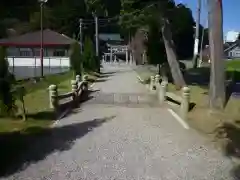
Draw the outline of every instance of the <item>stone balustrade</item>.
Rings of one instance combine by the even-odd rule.
[[[84,76],[82,82],[81,80],[81,76],[79,75],[77,75],[75,80],[71,80],[71,92],[66,93],[62,94],[58,94],[58,86],[54,84],[50,85],[49,88],[49,106],[54,112],[57,117],[60,112],[59,111],[60,105],[61,107],[60,100],[68,99],[71,99],[71,104],[75,104],[78,103],[79,99],[84,92],[88,91],[88,76],[86,75]]]
[[[164,79],[160,82],[160,76],[158,75],[155,76],[151,76],[150,86],[149,84],[150,91],[151,90],[155,89],[152,87],[156,87],[156,93],[160,104],[162,105],[166,102],[167,98],[170,93],[168,93],[168,81]],[[190,105],[190,88],[186,86],[182,88],[182,93],[181,97],[176,96],[174,96],[178,98],[174,98],[173,96],[173,100],[179,103],[179,114],[180,116],[183,120],[187,120],[187,115],[189,111]],[[170,98],[172,98],[171,96]]]

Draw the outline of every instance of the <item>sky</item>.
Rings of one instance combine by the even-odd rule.
[[[223,2],[223,30],[225,35],[228,31],[235,31],[240,32],[240,23],[239,19],[240,13],[240,0],[222,0]],[[175,0],[176,3],[182,3],[186,5],[188,7],[192,9],[194,18],[196,17],[197,0]],[[207,14],[207,0],[202,0],[202,7],[201,24],[205,26],[206,28]]]

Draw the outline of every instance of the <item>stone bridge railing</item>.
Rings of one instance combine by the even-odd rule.
[[[68,101],[68,105],[72,105],[71,106],[67,108],[70,108],[78,102],[79,102],[81,97],[83,94],[84,93],[88,91],[88,77],[87,75],[83,76],[83,78],[81,81],[81,76],[79,75],[77,75],[75,80],[71,80],[71,83],[72,91],[67,93],[61,94],[58,93],[58,86],[54,84],[50,85],[49,88],[49,105],[51,109],[53,109],[55,116],[55,118],[58,118],[62,112],[61,105],[62,107],[64,103],[60,103],[60,101]],[[70,98],[70,102],[69,100]]]
[[[160,104],[164,104],[164,103],[167,99],[168,91],[167,93],[168,81],[166,80],[162,80],[160,84],[160,75],[155,75],[157,76],[151,76],[150,84],[149,86],[150,90],[155,90]],[[181,97],[175,96],[177,97],[173,100],[176,101],[180,104],[179,110],[179,114],[182,119],[186,121],[187,117],[190,107],[190,88],[186,86],[182,88],[182,93]]]

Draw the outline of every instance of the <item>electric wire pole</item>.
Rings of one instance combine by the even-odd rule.
[[[98,27],[98,18],[96,14],[95,16],[95,39],[96,51],[96,55],[98,58],[99,54],[99,42]]]
[[[83,53],[83,41],[82,28],[83,22],[82,18],[80,18],[79,23],[79,27],[80,39],[80,43],[81,53]]]
[[[196,25],[195,29],[196,28],[195,34],[194,49],[193,64],[193,68],[197,68],[198,62],[198,56],[199,52],[198,54],[199,48],[199,30],[200,22],[201,6],[201,0],[196,0],[198,1],[197,4],[197,12],[196,21]]]
[[[45,77],[44,76],[44,70],[43,66],[44,68],[43,60],[44,56],[43,43],[44,39],[43,34],[43,3],[41,0],[40,7],[40,17],[41,15],[40,20],[41,32],[41,36],[40,51],[40,55],[41,71],[41,78]]]

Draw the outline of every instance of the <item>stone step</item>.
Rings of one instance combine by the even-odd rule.
[[[158,101],[156,97],[156,95],[150,94],[144,94],[126,93],[109,93],[97,92],[91,95],[90,94],[90,99],[85,103],[90,104],[103,104],[122,105],[128,106],[131,105],[140,105],[155,106],[159,106]]]

